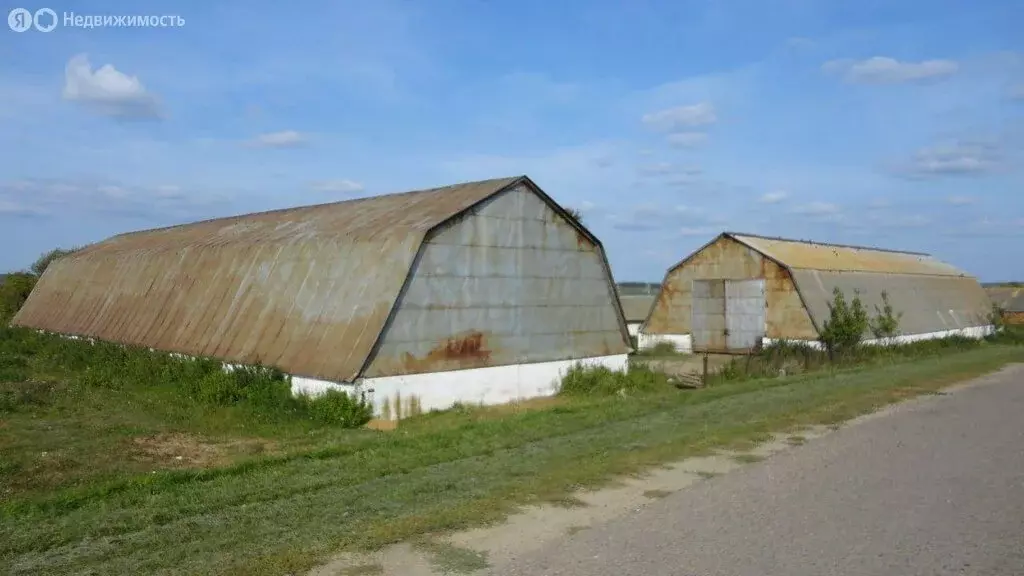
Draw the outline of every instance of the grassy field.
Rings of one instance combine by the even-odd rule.
[[[717,383],[704,390],[682,392],[653,380],[626,396],[570,394],[518,408],[462,409],[416,417],[392,433],[343,429],[299,412],[274,412],[243,402],[221,406],[184,393],[154,367],[170,361],[137,359],[132,378],[97,377],[95,368],[76,360],[90,348],[83,344],[35,343],[43,349],[27,349],[10,333],[0,356],[0,479],[5,487],[0,508],[0,563],[16,574],[97,573],[294,574],[343,549],[373,547],[423,534],[498,520],[524,503],[564,500],[571,491],[720,446],[736,446],[764,439],[768,432],[838,422],[903,398],[928,392],[1024,358],[1023,347],[985,343],[968,350],[818,374]]]

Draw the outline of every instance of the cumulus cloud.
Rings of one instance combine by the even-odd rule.
[[[681,132],[679,133],[669,134],[666,139],[669,145],[678,148],[692,148],[697,147],[705,143],[708,138],[707,134],[703,132]]]
[[[660,130],[671,131],[714,124],[717,120],[717,115],[713,105],[707,102],[703,102],[695,104],[675,107],[643,115],[642,122],[648,126]]]
[[[994,143],[981,141],[951,141],[933,146],[923,148],[915,153],[909,160],[896,167],[897,173],[912,177],[931,177],[961,175],[976,175],[994,170],[999,165],[999,148]]]
[[[821,68],[827,73],[838,74],[848,83],[861,84],[893,84],[941,79],[951,76],[957,72],[959,67],[955,61],[935,59],[918,62],[901,62],[893,58],[877,56],[860,61],[845,59],[826,62]]]
[[[303,146],[308,142],[307,136],[299,132],[292,130],[261,134],[246,142],[247,146],[266,148],[291,148]]]
[[[118,70],[110,63],[93,70],[87,55],[80,54],[71,58],[65,67],[65,80],[63,90],[63,98],[80,104],[102,115],[121,118],[160,118],[160,112],[156,97],[147,90],[136,76],[130,76]]]
[[[316,192],[345,195],[358,193],[363,191],[364,187],[361,183],[347,179],[340,179],[338,180],[325,180],[312,183],[311,189]]]
[[[774,191],[763,194],[759,199],[760,202],[766,204],[776,204],[785,201],[789,196],[788,192],[784,191]]]

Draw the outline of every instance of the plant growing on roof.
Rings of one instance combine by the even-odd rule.
[[[837,286],[833,292],[833,301],[829,303],[830,315],[829,319],[825,321],[820,332],[819,339],[829,353],[830,358],[834,358],[835,354],[845,354],[857,348],[860,344],[864,334],[869,329],[869,318],[862,302],[856,292],[854,297],[848,304],[842,291]]]
[[[870,330],[876,339],[892,339],[899,335],[899,326],[903,313],[901,312],[895,313],[893,307],[889,301],[887,291],[881,291],[882,307],[875,305],[876,317],[870,321]]]
[[[564,210],[578,222],[582,224],[583,218],[581,211],[577,209],[569,207],[565,207]]]

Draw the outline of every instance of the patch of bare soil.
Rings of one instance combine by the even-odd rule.
[[[207,442],[196,436],[182,433],[168,433],[132,438],[132,454],[138,460],[172,468],[209,468],[227,465],[239,456],[261,454],[275,451],[277,447],[274,443],[259,439],[247,439],[216,443]]]

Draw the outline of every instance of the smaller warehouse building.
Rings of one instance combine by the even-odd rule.
[[[646,319],[650,311],[655,300],[655,295],[620,295],[620,299],[629,335],[634,338],[638,336],[640,327]]]
[[[993,302],[1000,310],[1003,322],[1008,325],[1024,325],[1024,287],[1011,287],[1002,286],[987,289]]]
[[[725,232],[668,270],[650,315],[642,327],[638,347],[648,348],[666,340],[682,351],[745,353],[777,340],[817,342],[822,327],[829,318],[834,289],[839,288],[849,300],[858,295],[871,315],[883,306],[881,295],[884,291],[900,320],[898,341],[911,341],[959,334],[979,338],[992,332],[990,298],[975,278],[926,254],[852,246],[827,244]]]
[[[554,393],[560,377],[577,362],[624,370],[631,347],[611,272],[601,242],[528,178],[521,176],[218,219],[116,236],[53,262],[12,322],[18,326],[183,354],[216,358],[230,364],[274,366],[291,375],[294,392],[313,393],[333,388],[367,395],[380,419],[394,420],[423,411],[448,408],[455,403],[496,404]]]

